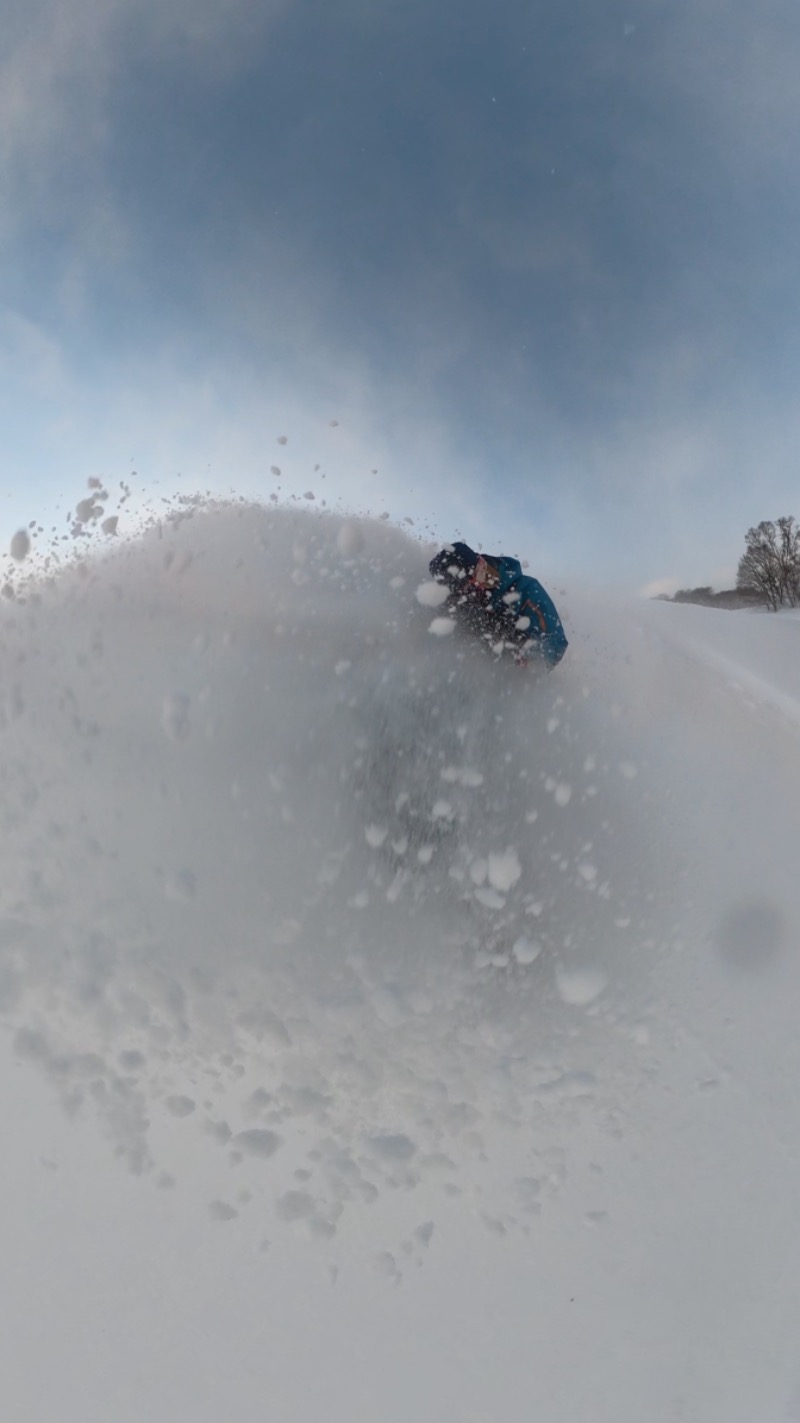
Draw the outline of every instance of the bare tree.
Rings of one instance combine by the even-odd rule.
[[[773,521],[762,521],[759,525],[748,530],[746,537],[746,550],[739,563],[737,574],[737,588],[756,588],[768,609],[776,611],[784,600],[784,576],[779,545],[779,532]]]
[[[781,601],[788,603],[792,607],[796,605],[800,597],[800,528],[796,524],[793,516],[783,516],[776,521],[781,587]]]

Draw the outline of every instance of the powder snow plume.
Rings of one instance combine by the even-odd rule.
[[[270,1158],[269,1191],[314,1232],[332,1235],[347,1205],[373,1199],[385,1182],[410,1187],[428,1172],[458,1188],[461,1165],[481,1158],[484,1129],[501,1116],[510,1139],[543,1115],[542,1081],[562,1113],[562,1091],[575,1096],[570,1041],[577,1009],[595,1033],[609,1016],[626,1018],[617,963],[629,936],[646,937],[652,909],[632,874],[612,885],[612,857],[643,858],[627,810],[636,769],[612,746],[569,668],[549,678],[503,663],[459,638],[442,638],[424,547],[382,522],[235,504],[192,508],[162,520],[138,539],[24,589],[3,610],[2,1006],[19,1056],[40,1065],[69,1109],[96,1112],[120,1155],[137,1173],[163,1173],[175,1132],[196,1132],[258,1176]],[[519,1211],[542,1208],[524,1189]],[[544,1132],[543,1156],[560,1153]],[[498,1075],[498,1052],[514,1069]]]

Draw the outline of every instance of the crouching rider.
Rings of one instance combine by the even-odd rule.
[[[518,661],[528,662],[539,658],[549,670],[555,667],[565,653],[568,643],[559,615],[551,598],[538,580],[523,573],[520,561],[512,557],[478,554],[462,541],[447,546],[432,559],[429,566],[432,578],[448,587],[447,609],[460,625],[495,645],[508,646]]]

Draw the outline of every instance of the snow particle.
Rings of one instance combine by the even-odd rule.
[[[80,501],[76,506],[75,514],[76,522],[82,524],[97,520],[103,514],[104,510],[103,505],[92,496]]]
[[[488,876],[491,886],[497,891],[507,893],[521,877],[522,872],[516,849],[510,848],[502,854],[489,854],[488,859]]]
[[[13,536],[10,543],[10,552],[11,556],[15,561],[20,562],[24,561],[30,552],[31,544],[30,538],[26,530],[19,530]]]
[[[358,523],[354,521],[348,521],[341,526],[338,533],[336,542],[339,553],[346,557],[353,557],[361,551],[364,545],[364,535]]]
[[[405,1134],[398,1134],[380,1133],[367,1138],[367,1145],[374,1155],[385,1161],[398,1162],[407,1162],[416,1154],[416,1147],[413,1141]]]
[[[526,935],[520,935],[512,946],[512,954],[516,962],[522,966],[528,966],[537,960],[541,952],[542,946],[538,941],[529,939]]]
[[[212,1219],[219,1222],[226,1222],[238,1217],[238,1211],[230,1205],[220,1200],[214,1200],[209,1205],[209,1213]]]
[[[418,603],[423,606],[432,608],[441,607],[446,601],[449,595],[446,586],[433,581],[427,581],[418,586],[415,596]]]
[[[173,1095],[165,1099],[165,1105],[170,1114],[177,1118],[184,1118],[192,1114],[196,1109],[196,1104],[194,1100],[186,1096],[180,1095]]]
[[[276,1133],[266,1129],[253,1128],[239,1132],[231,1138],[231,1146],[249,1155],[266,1159],[272,1156],[282,1144],[282,1138]]]
[[[439,799],[434,803],[431,813],[432,820],[443,820],[452,821],[454,817],[455,813],[451,804],[447,800]]]
[[[586,1006],[594,1001],[604,990],[607,985],[607,977],[602,971],[588,968],[570,971],[563,970],[557,971],[556,980],[559,995],[564,1003],[574,1006]]]
[[[499,910],[505,908],[505,901],[504,897],[493,889],[489,888],[480,888],[475,891],[474,896],[475,900],[486,908]]]
[[[441,617],[433,619],[429,627],[429,633],[434,636],[443,637],[450,635],[455,631],[456,624],[454,619]]]

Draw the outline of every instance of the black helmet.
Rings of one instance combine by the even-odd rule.
[[[447,546],[431,560],[429,567],[430,573],[436,581],[445,583],[452,588],[458,588],[463,581],[476,567],[479,556],[465,543],[457,542]]]

